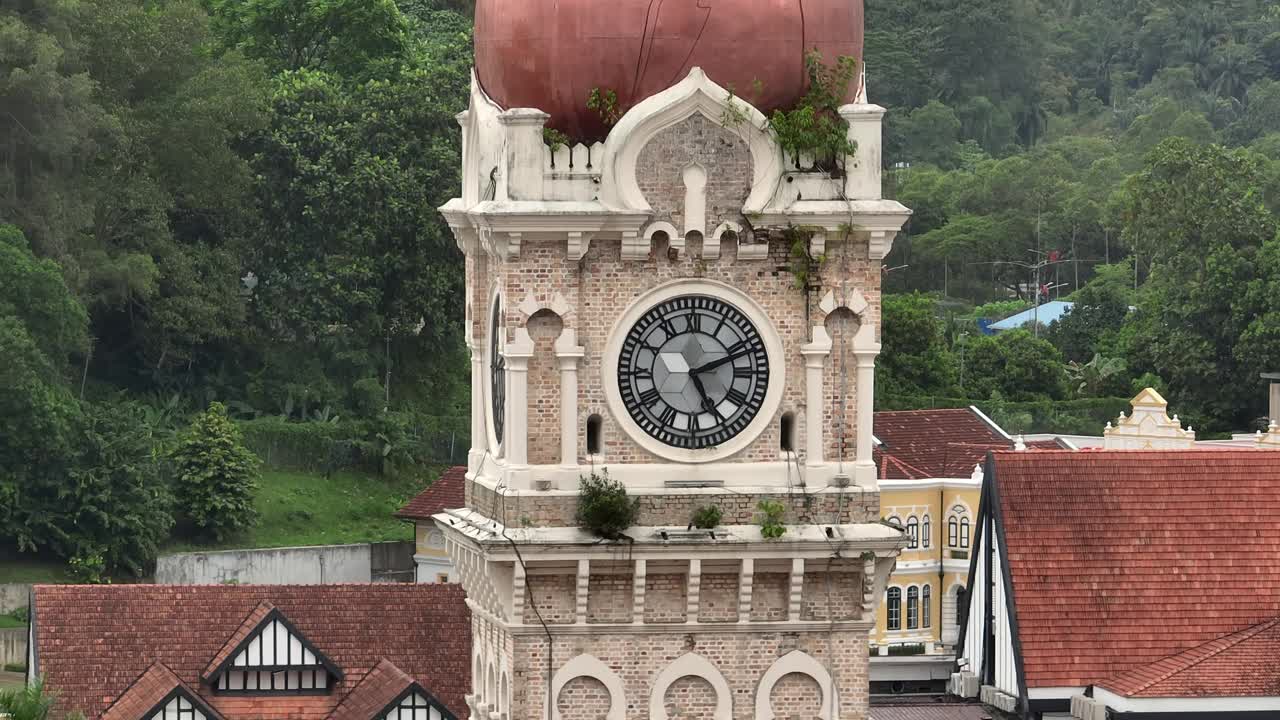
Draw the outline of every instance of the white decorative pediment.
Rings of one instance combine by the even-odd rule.
[[[1195,446],[1195,433],[1191,428],[1183,429],[1177,416],[1170,417],[1167,412],[1167,401],[1154,389],[1148,388],[1139,393],[1131,402],[1133,414],[1126,416],[1123,412],[1113,426],[1110,422],[1104,430],[1105,449],[1189,449]]]
[[[636,173],[639,154],[649,142],[662,131],[697,113],[720,125],[727,112],[743,120],[726,129],[739,135],[747,143],[753,159],[753,185],[744,208],[745,213],[763,210],[781,177],[782,154],[767,131],[767,119],[760,111],[712,81],[701,69],[694,67],[685,79],[668,89],[644,100],[629,110],[613,128],[605,144],[603,161],[604,175],[600,199],[609,208],[648,212],[652,210],[640,188]]]

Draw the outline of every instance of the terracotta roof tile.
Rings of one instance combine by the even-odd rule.
[[[462,589],[456,585],[375,584],[367,585],[274,586],[266,585],[224,586],[43,586],[35,587],[33,620],[38,654],[38,672],[46,674],[49,689],[59,692],[58,710],[82,710],[89,720],[96,720],[155,663],[161,662],[202,699],[229,720],[324,720],[384,657],[459,715],[466,711],[464,696],[470,685],[470,618]],[[201,674],[232,636],[263,603],[270,603],[345,674],[331,695],[215,695],[200,680]]]
[[[102,714],[102,720],[146,720],[147,714],[151,712],[174,691],[180,689],[185,691],[189,697],[198,698],[196,694],[188,687],[163,663],[155,662]],[[210,708],[202,707],[202,712],[212,712],[211,720],[220,720],[220,716]]]
[[[876,447],[876,460],[884,479],[965,478],[972,474],[974,466],[982,461],[990,450],[1011,449],[1012,443],[971,408],[902,411],[883,411],[874,413],[874,435],[882,443]]]
[[[1280,616],[1280,453],[1217,451],[996,452],[993,458],[1027,685],[1032,688],[1091,685]]]
[[[449,509],[457,509],[465,506],[464,492],[466,467],[451,467],[443,473],[427,488],[412,499],[403,507],[395,513],[396,517],[407,519],[429,519],[434,515]]]
[[[1133,670],[1098,684],[1109,690],[1128,697],[1271,697],[1280,696],[1280,668],[1274,661],[1280,653],[1280,618],[1276,618]]]
[[[274,604],[264,600],[257,605],[241,623],[239,627],[230,636],[210,662],[201,673],[201,680],[208,682],[211,677],[243,642],[256,630],[275,608]]]
[[[330,715],[328,720],[369,720],[395,700],[408,688],[414,684],[414,680],[384,657],[346,697]]]

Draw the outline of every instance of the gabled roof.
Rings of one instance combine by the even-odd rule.
[[[1012,441],[988,419],[974,408],[883,411],[874,413],[874,436],[881,442],[874,450],[882,479],[968,478],[973,472],[974,466],[982,461],[989,450],[1012,448]]]
[[[325,720],[378,663],[388,659],[457,715],[465,711],[464,696],[470,685],[470,618],[462,589],[457,585],[377,584],[363,585],[272,586],[268,585],[161,586],[149,585],[85,586],[40,585],[34,589],[33,627],[38,661],[34,672],[46,675],[49,689],[58,693],[58,713],[79,709],[90,720],[96,720],[156,663],[161,662],[184,684],[227,720]],[[326,695],[217,695],[200,677],[248,623],[267,606],[287,617],[297,632],[325,651],[330,661],[345,674]]]
[[[413,692],[421,693],[429,702],[438,702],[430,693],[390,661],[384,658],[370,671],[360,683],[329,716],[328,720],[369,720],[373,718],[382,718],[392,707]],[[442,712],[448,720],[454,720],[454,716],[444,707]]]
[[[1098,683],[1280,616],[1280,452],[1200,451],[994,452],[986,480],[995,491],[997,536],[1004,539],[1004,559],[1012,588],[1013,621],[1027,688],[1080,687]]]
[[[399,518],[415,520],[428,520],[434,515],[449,509],[457,509],[465,506],[464,492],[466,467],[459,466],[447,469],[427,488],[411,500],[394,515]]]
[[[147,720],[176,694],[180,694],[203,712],[209,720],[221,720],[221,715],[209,707],[166,666],[162,663],[156,661],[102,714],[102,720]]]
[[[218,675],[228,667],[235,659],[270,622],[281,622],[298,641],[326,669],[335,680],[340,680],[343,676],[343,672],[317,648],[270,602],[264,600],[258,604],[239,626],[206,667],[201,677],[202,682],[212,684]]]
[[[1280,665],[1275,661],[1280,655],[1280,618],[1276,618],[1214,640],[1099,683],[1101,687],[1127,697],[1163,698],[1216,696],[1221,697],[1280,697]]]

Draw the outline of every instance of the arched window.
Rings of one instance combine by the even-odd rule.
[[[903,526],[902,519],[895,515],[890,517],[889,517],[887,521],[888,523],[899,527]]]
[[[893,587],[888,589],[887,594],[886,609],[887,629],[891,631],[901,630],[901,588]]]
[[[948,518],[948,546],[953,548],[958,547],[959,529],[958,519],[953,515]]]
[[[593,414],[588,417],[586,427],[586,441],[587,453],[590,455],[598,455],[602,453],[602,417],[598,414]]]
[[[968,549],[970,545],[970,522],[968,517],[962,517],[960,520],[960,543],[959,547],[962,549]]]
[[[926,585],[922,588],[921,595],[921,602],[922,628],[931,628],[931,586]]]
[[[919,587],[911,586],[907,592],[907,629],[917,629],[919,626]]]
[[[919,548],[919,520],[914,516],[909,516],[906,527],[909,540],[908,549],[913,550]]]
[[[929,515],[925,515],[922,519],[920,536],[921,546],[926,549],[930,548],[931,542],[931,523]]]
[[[795,451],[795,415],[791,412],[787,412],[782,415],[780,422],[780,449],[785,453],[790,453]]]

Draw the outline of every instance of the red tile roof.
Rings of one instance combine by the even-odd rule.
[[[434,515],[448,509],[457,509],[465,506],[464,492],[466,467],[453,467],[446,470],[427,488],[411,500],[406,505],[396,512],[395,516],[403,519],[422,520],[429,519]]]
[[[384,657],[347,696],[331,715],[328,720],[370,720],[375,717],[407,689],[414,684],[414,680]]]
[[[184,690],[192,697],[199,697],[188,687],[163,663],[155,662],[102,714],[102,720],[146,720],[151,712],[172,693],[178,689]],[[222,720],[214,711],[208,720]],[[212,708],[202,707],[201,712],[208,712]]]
[[[1129,697],[1165,698],[1176,697],[1280,697],[1280,668],[1274,660],[1280,653],[1280,618],[1276,618],[1136,669],[1098,684],[1112,692]]]
[[[876,461],[881,470],[881,477],[887,479],[963,478],[972,475],[974,466],[982,462],[989,450],[1012,448],[1012,443],[971,408],[902,411],[882,411],[874,414],[874,435],[882,443],[876,447]]]
[[[214,675],[244,641],[256,630],[275,608],[271,602],[264,600],[257,605],[244,619],[237,630],[228,637],[226,641],[204,669],[201,674],[201,680],[207,682],[211,681]]]
[[[48,687],[58,693],[58,711],[82,710],[89,720],[96,720],[157,661],[163,663],[203,700],[229,720],[268,718],[275,720],[324,720],[382,659],[390,660],[458,715],[465,717],[464,696],[470,685],[470,618],[461,587],[454,585],[373,584],[369,585],[275,586],[263,585],[227,586],[36,586],[32,621],[35,627],[37,672],[46,674]],[[199,680],[202,672],[263,603],[271,603],[304,636],[345,674],[330,695],[216,695]]]
[[[994,453],[994,469],[1027,687],[1074,687],[1094,684],[1280,615],[1280,453],[1211,451],[1003,452]]]

